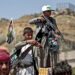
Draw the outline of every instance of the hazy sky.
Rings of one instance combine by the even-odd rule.
[[[74,4],[75,2],[75,0],[0,0],[0,17],[9,18],[9,19],[12,18],[16,19],[24,15],[29,14],[41,12],[41,7],[46,4],[47,4],[51,5],[54,10],[56,8],[56,4],[62,2],[69,2]]]

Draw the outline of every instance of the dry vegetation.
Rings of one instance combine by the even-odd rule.
[[[65,39],[72,41],[75,41],[75,16],[67,15],[63,14],[65,15],[59,15],[55,16],[56,21],[59,29],[64,35]],[[35,30],[35,26],[33,24],[32,26],[28,24],[28,21],[33,18],[39,15],[36,14],[35,15],[31,15],[23,16],[20,18],[16,20],[14,20],[13,24],[14,22],[14,28],[16,32],[16,38],[17,38],[15,42],[14,40],[15,43],[19,41],[20,39],[21,41],[22,36],[22,32],[24,27],[30,26],[31,27]],[[4,22],[2,21],[0,21],[0,34],[2,34],[3,34],[5,38],[7,34],[7,29],[9,22],[8,20]],[[3,45],[8,46],[8,44],[7,43],[3,44],[2,42]],[[1,36],[2,35],[0,35],[0,36]]]

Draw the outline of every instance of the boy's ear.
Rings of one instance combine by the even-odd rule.
[[[23,37],[25,34],[26,33],[23,33]]]
[[[24,34],[23,35],[24,37]]]

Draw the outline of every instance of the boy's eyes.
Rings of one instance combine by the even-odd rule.
[[[8,63],[10,62],[5,62],[6,65],[10,64]]]
[[[27,34],[27,36],[32,36],[32,34]]]
[[[8,62],[0,62],[0,65],[6,64],[7,65],[10,63]]]

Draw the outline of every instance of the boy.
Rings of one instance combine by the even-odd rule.
[[[36,40],[39,42],[42,43],[43,38],[45,43],[47,40],[46,40],[47,38],[46,38],[49,35],[49,31],[51,33],[53,30],[57,35],[55,35],[56,37],[62,36],[60,35],[60,32],[57,26],[57,24],[56,24],[56,20],[51,16],[51,12],[54,11],[52,10],[50,5],[45,5],[42,7],[42,15],[39,17],[32,19],[29,21],[30,24],[35,24],[36,25],[36,35],[35,35]],[[40,50],[40,61],[42,61],[40,62],[41,65],[40,65],[40,67],[47,67],[47,66],[45,66],[46,65],[45,63],[44,60],[46,61],[46,58],[47,58],[46,55],[48,55],[48,52],[44,52],[47,51],[47,49],[43,51],[42,50]],[[52,38],[52,36],[50,36]],[[46,37],[45,36],[46,36]],[[44,38],[45,37],[45,38]],[[46,47],[45,48],[46,48]]]
[[[36,41],[37,41],[32,39],[33,38],[33,30],[30,27],[26,27],[26,28],[25,27],[23,33],[24,40],[22,42],[18,43],[15,47],[18,52],[17,52],[17,55],[18,57],[21,57],[20,62],[18,66],[19,66],[19,71],[16,74],[18,75],[36,75],[34,74],[34,61],[33,61],[33,54],[32,53],[33,50],[32,49],[33,46],[36,46],[41,48],[42,47],[41,44]],[[30,47],[29,49],[26,48]],[[29,51],[26,53],[27,50]],[[30,46],[31,46],[31,47]]]
[[[0,45],[0,75],[9,75],[10,67],[10,55],[8,51],[6,50],[9,50],[4,47],[1,47]]]

